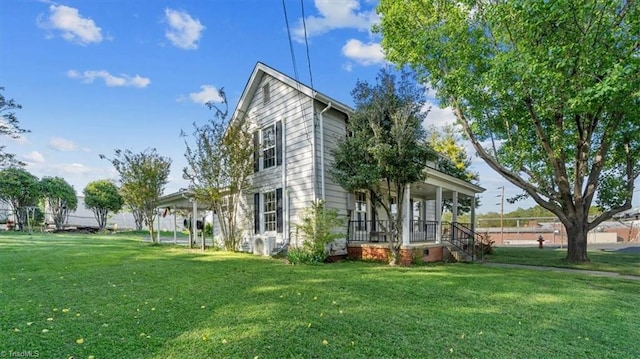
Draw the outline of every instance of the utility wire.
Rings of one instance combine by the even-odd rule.
[[[296,81],[299,82],[299,78],[297,70],[297,68],[294,51],[292,39],[289,22],[288,21],[288,17],[286,7],[285,0],[282,0],[282,5],[283,7],[285,20],[287,29],[290,52],[291,57],[293,66],[294,74]]]
[[[310,54],[308,40],[306,25],[304,6],[304,0],[300,0],[302,12],[302,19],[304,32],[304,36],[306,48],[306,52],[308,67],[308,69],[310,80],[311,89],[314,90],[313,80],[311,66]]]
[[[303,95],[301,89],[301,85],[298,74],[294,51],[293,44],[290,27],[287,14],[285,0],[282,0],[282,4],[284,12],[286,26],[287,28],[288,39],[290,48],[290,53],[293,65],[294,73],[294,77],[296,85],[297,93],[298,106],[300,107],[303,119],[306,119],[306,106],[303,105],[302,99]],[[311,132],[308,127],[308,121],[303,121],[305,129],[306,139],[310,144],[313,143],[311,137]],[[305,31],[305,40],[306,38],[306,29]],[[304,20],[304,14],[303,16],[303,22]],[[313,92],[313,86],[312,89]]]

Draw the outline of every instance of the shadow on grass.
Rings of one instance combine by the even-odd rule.
[[[40,246],[24,245],[25,239],[10,240],[0,237],[2,271],[0,296],[5,312],[0,339],[11,350],[39,350],[41,357],[145,357],[168,358],[205,357],[279,358],[339,357],[360,358],[383,357],[493,357],[497,358],[582,357],[632,357],[639,351],[633,333],[640,314],[637,284],[605,278],[585,278],[563,274],[487,268],[477,265],[441,265],[407,268],[392,268],[381,264],[350,262],[313,266],[291,266],[279,260],[225,252],[192,252],[179,247],[149,245],[127,240],[48,238],[40,242]],[[4,248],[13,250],[10,256]]]

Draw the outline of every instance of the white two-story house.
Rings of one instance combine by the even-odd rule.
[[[252,191],[245,194],[244,212],[240,216],[244,232],[244,247],[261,254],[269,254],[276,248],[299,244],[296,228],[304,211],[314,200],[323,199],[327,208],[334,208],[349,219],[349,226],[345,229],[345,241],[332,247],[332,254],[349,254],[358,257],[384,257],[387,246],[384,231],[389,221],[376,213],[365,192],[349,193],[334,181],[330,173],[333,161],[332,152],[339,140],[347,135],[346,125],[353,110],[348,106],[295,80],[288,76],[262,63],[257,63],[238,102],[232,120],[247,120],[252,125],[254,148],[254,172],[250,179]],[[428,178],[423,182],[411,184],[406,192],[403,228],[403,247],[411,252],[419,249],[426,260],[436,260],[442,257],[442,248],[447,236],[445,226],[441,221],[442,203],[445,199],[453,200],[453,223],[457,220],[457,203],[459,198],[468,197],[473,202],[477,193],[484,191],[481,187],[445,174],[432,167],[424,166]],[[472,225],[466,225],[469,230],[473,231]]]

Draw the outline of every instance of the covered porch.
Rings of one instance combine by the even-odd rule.
[[[158,200],[156,207],[158,211],[158,215],[173,215],[173,220],[174,243],[178,244],[177,233],[177,229],[180,225],[177,220],[178,213],[185,213],[190,225],[189,238],[189,247],[191,248],[198,239],[198,229],[200,229],[197,224],[199,216],[206,213],[210,208],[198,201],[192,191],[185,189],[181,189],[180,191],[162,196]],[[204,231],[202,231],[201,245],[205,245]],[[160,232],[158,229],[158,242],[160,242]],[[196,224],[195,229],[192,224]],[[202,223],[204,227],[204,221]]]
[[[425,253],[431,253],[434,248],[442,248],[443,243],[468,247],[463,243],[459,243],[461,238],[473,238],[475,234],[474,222],[475,218],[476,195],[483,192],[484,188],[443,173],[431,168],[427,168],[427,177],[423,182],[413,183],[406,186],[402,203],[402,248],[407,249],[418,248]],[[392,228],[390,220],[383,211],[374,209],[365,193],[354,193],[347,231],[348,246],[354,248],[368,248],[387,247],[389,234]],[[463,204],[470,209],[470,223],[459,223],[458,218],[458,213]],[[443,222],[442,215],[445,202],[447,203],[452,215],[451,222]],[[391,204],[392,216],[398,211],[396,205]]]

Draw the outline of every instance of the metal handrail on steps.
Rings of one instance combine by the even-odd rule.
[[[468,255],[473,262],[476,258],[483,259],[482,241],[482,236],[475,232],[465,225],[457,222],[442,222],[443,234],[443,239],[448,241],[452,246]],[[478,244],[480,244],[480,248],[478,248]]]

